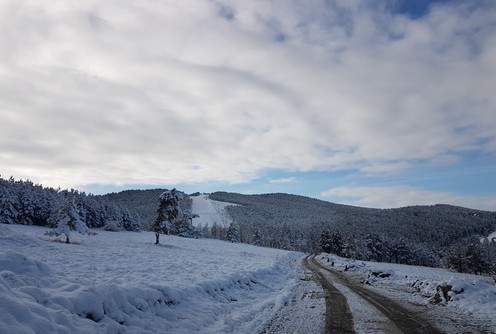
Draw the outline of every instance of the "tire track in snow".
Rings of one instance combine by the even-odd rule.
[[[333,333],[355,333],[352,316],[349,306],[345,297],[333,284],[331,279],[329,279],[325,273],[325,268],[318,264],[314,258],[314,257],[307,256],[303,261],[304,266],[316,273],[318,281],[326,293],[326,311],[325,332],[326,334]]]

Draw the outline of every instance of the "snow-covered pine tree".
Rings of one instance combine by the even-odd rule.
[[[482,248],[482,245],[480,241],[474,238],[468,245],[465,253],[467,264],[468,270],[476,274],[488,273],[490,270],[490,264],[489,264]]]
[[[336,231],[326,230],[321,233],[320,246],[322,251],[335,254],[341,257],[343,250],[343,238],[340,233]]]
[[[122,226],[123,226],[125,230],[129,231],[140,232],[141,230],[141,226],[138,215],[129,211],[130,210],[122,209],[122,222],[123,220]]]
[[[193,226],[192,222],[193,214],[189,210],[185,210],[180,212],[178,218],[174,220],[173,226],[174,230],[172,234],[174,234],[182,237],[193,238],[197,238],[199,235],[199,231]]]
[[[59,210],[55,213],[53,217],[49,219],[57,224],[54,230],[46,233],[46,234],[50,236],[54,235],[57,236],[63,234],[66,236],[66,243],[70,243],[70,235],[71,231],[76,231],[82,234],[90,234],[90,232],[84,221],[80,217],[79,211],[72,197],[64,202]]]
[[[332,251],[331,238],[330,231],[326,230],[327,231],[322,231],[320,238],[320,251],[327,253],[331,253]]]
[[[220,239],[219,234],[220,236],[219,227],[217,223],[218,222],[214,222],[210,229],[210,234],[212,238],[216,239]]]
[[[253,235],[253,245],[260,246],[262,246],[262,236],[260,230],[257,228],[256,228]]]
[[[18,214],[16,208],[15,210],[15,205],[16,199],[13,195],[12,191],[13,191],[7,182],[2,182],[0,189],[0,223],[10,224],[14,224],[17,222],[17,218]]]
[[[237,243],[241,241],[240,239],[240,235],[238,226],[234,223],[230,223],[229,227],[228,227],[226,236],[227,240],[233,243]]]
[[[446,266],[450,269],[455,270],[458,272],[462,272],[466,271],[465,246],[461,242],[457,242],[449,247],[447,254],[445,261],[446,261]]]
[[[496,275],[496,237],[494,237],[490,239],[488,238],[484,238],[484,239],[481,246],[483,250],[484,254],[484,256],[487,260],[488,266],[488,272],[492,274],[492,275]],[[495,281],[496,283],[496,276],[494,276]]]
[[[178,216],[180,211],[179,205],[179,201],[183,199],[183,195],[174,188],[171,191],[167,190],[162,193],[159,197],[159,205],[157,211],[157,216],[153,225],[151,229],[155,232],[156,240],[155,244],[159,244],[160,233],[168,233],[167,225],[171,225]]]
[[[204,238],[212,238],[212,237],[208,223],[203,226],[199,226],[198,228],[201,232],[201,237]]]
[[[25,225],[32,225],[33,221],[32,220],[34,216],[34,203],[36,198],[33,194],[33,184],[30,180],[24,181],[21,180],[16,182],[17,186],[17,197],[18,199],[16,203],[18,205],[16,209],[18,216],[18,223]]]
[[[401,237],[398,239],[393,241],[392,246],[390,252],[391,257],[390,260],[391,263],[406,264],[408,263],[410,255],[410,251],[407,240],[405,238]]]

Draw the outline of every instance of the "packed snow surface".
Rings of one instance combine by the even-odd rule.
[[[46,228],[17,225],[0,225],[0,327],[2,333],[231,333],[251,333],[261,331],[274,315],[292,297],[292,291],[301,275],[300,262],[303,254],[207,239],[188,239],[171,236],[161,236],[161,244],[154,245],[154,233],[118,232],[99,231],[93,236],[73,235],[74,244],[50,241],[43,236]]]

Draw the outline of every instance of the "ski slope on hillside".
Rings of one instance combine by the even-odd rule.
[[[94,236],[73,235],[74,245],[44,240],[43,233],[47,228],[17,225],[0,225],[0,327],[3,333],[206,333],[251,333],[260,331],[289,299],[301,273],[300,264],[302,254],[206,239],[198,240],[169,236],[162,237],[160,245],[154,245],[154,233],[114,232],[100,231]]]
[[[199,217],[193,218],[193,226],[211,226],[215,224],[226,227],[231,223],[231,220],[225,211],[225,207],[234,204],[230,203],[215,201],[208,198],[208,195],[200,195],[196,196],[192,196],[192,213],[199,215]]]

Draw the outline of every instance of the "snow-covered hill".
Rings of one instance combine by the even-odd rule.
[[[284,303],[288,301],[299,277],[302,254],[214,240],[198,240],[169,236],[161,238],[162,245],[154,245],[153,233],[115,232],[100,231],[94,236],[73,235],[74,245],[46,240],[43,235],[46,228],[17,225],[0,225],[0,326],[2,333],[202,333],[250,333],[260,331]]]

